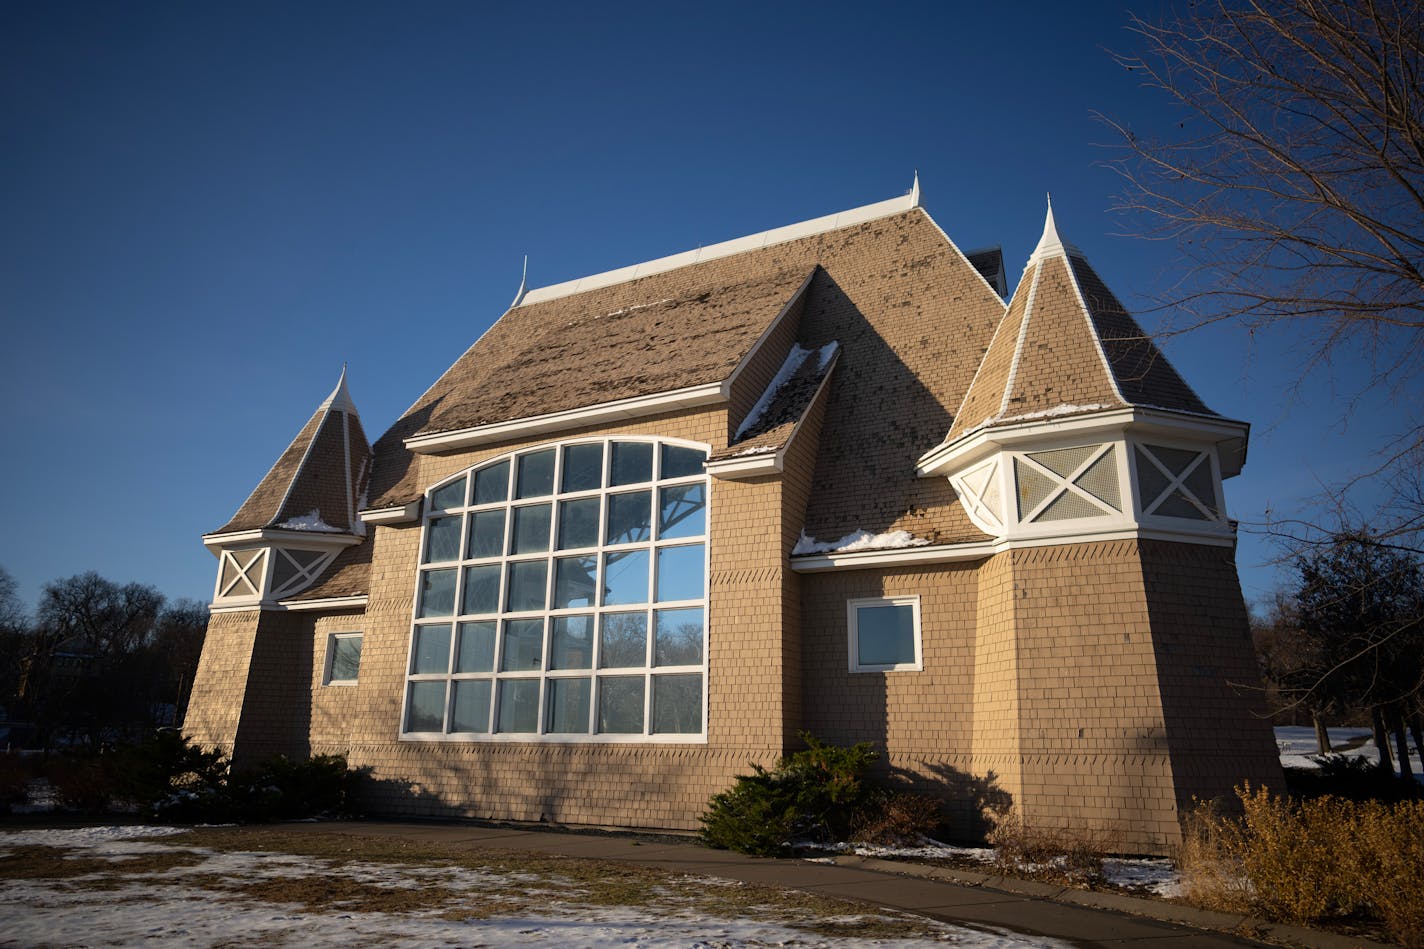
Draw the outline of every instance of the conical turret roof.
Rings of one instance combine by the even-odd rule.
[[[1078,249],[1060,238],[1050,203],[1042,237],[1028,261],[1024,274],[947,435],[946,442],[986,427],[1028,419],[1075,415],[1132,406],[1213,415],[1102,281]]]
[[[265,529],[354,534],[364,533],[364,527],[355,514],[363,504],[373,454],[348,389],[345,369],[332,393],[325,399],[233,517],[216,534]]]

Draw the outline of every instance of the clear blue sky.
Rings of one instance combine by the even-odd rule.
[[[1125,6],[1106,4],[860,3],[88,3],[11,1],[0,7],[0,446],[0,560],[32,604],[46,581],[93,569],[116,581],[152,583],[169,596],[209,599],[216,563],[198,540],[230,516],[350,363],[350,388],[373,440],[506,308],[527,252],[532,286],[549,284],[895,196],[920,172],[926,208],[962,248],[1002,243],[1013,283],[1040,233],[1049,190],[1060,226],[1130,307],[1139,308],[1177,274],[1173,247],[1120,236],[1141,224],[1109,213],[1117,186],[1098,110],[1145,129],[1173,119],[1164,101],[1113,62],[1105,49],[1132,50]],[[1173,341],[1167,352],[1212,408],[1255,425],[1246,474],[1226,484],[1232,515],[1249,522],[1292,512],[1319,487],[1359,466],[1366,448],[1403,421],[1382,400],[1345,411],[1352,367],[1291,394],[1302,348],[1286,336],[1255,340],[1224,330]],[[1249,599],[1273,586],[1272,547],[1246,534],[1238,555]]]

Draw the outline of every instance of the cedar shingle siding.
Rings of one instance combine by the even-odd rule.
[[[204,540],[215,553],[252,544],[299,546],[280,525],[317,511],[334,558],[309,585],[284,599],[228,604],[218,597],[185,731],[246,761],[268,754],[340,753],[370,773],[371,812],[694,829],[708,798],[754,762],[769,765],[808,731],[830,742],[875,742],[888,770],[942,799],[955,831],[974,834],[986,803],[1012,803],[1030,822],[1100,831],[1115,849],[1161,852],[1179,840],[1178,813],[1192,795],[1215,796],[1241,780],[1279,782],[1270,732],[1232,685],[1252,676],[1229,524],[1186,522],[1177,540],[1161,540],[1132,494],[1131,439],[1164,437],[1207,454],[1206,470],[1231,475],[1224,439],[1244,426],[1212,415],[1077,252],[1045,239],[1007,307],[983,275],[1004,269],[996,250],[967,259],[911,197],[868,209],[851,225],[817,224],[778,241],[680,266],[653,261],[628,279],[534,295],[510,309],[370,448],[343,386],[321,407],[228,524]],[[706,519],[705,731],[684,740],[571,741],[552,736],[432,740],[401,736],[427,490],[455,474],[522,449],[588,437],[673,439],[705,446],[712,466]],[[1000,451],[1006,473],[1023,437],[1054,450],[1073,442],[1076,423],[1112,412],[1121,442],[1122,513],[1111,529],[1072,520],[1023,542],[976,527],[946,476]],[[848,600],[916,597],[923,667],[917,671],[850,672]],[[326,651],[333,633],[363,634],[356,685],[325,686]],[[720,395],[583,419],[579,410],[706,386]],[[795,554],[800,539],[829,543],[858,531],[879,537],[867,552]],[[795,346],[810,353],[779,389],[767,391]],[[927,460],[937,451],[954,457],[937,469]],[[1025,419],[1056,422],[1023,434]],[[765,411],[738,435],[759,401]]]

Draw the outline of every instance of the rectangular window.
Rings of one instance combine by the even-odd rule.
[[[335,633],[328,637],[324,685],[353,685],[357,683],[363,637],[363,633]]]
[[[849,669],[854,672],[899,671],[904,670],[917,671],[922,669],[919,596],[899,596],[849,600],[848,605],[848,627]]]

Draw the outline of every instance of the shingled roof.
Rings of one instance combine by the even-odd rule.
[[[1036,418],[1066,416],[1131,406],[1165,409],[1200,415],[1214,415],[1195,394],[1086,261],[1080,250],[1060,239],[1050,205],[1043,235],[1029,261],[1003,320],[949,430],[946,443],[993,424]]]
[[[946,483],[915,478],[915,460],[942,437],[1004,311],[1001,297],[922,209],[913,195],[595,277],[531,291],[520,298],[376,443],[370,507],[399,507],[419,498],[424,490],[419,459],[405,441],[508,425],[513,439],[530,420],[627,399],[728,382],[801,291],[806,298],[793,341],[808,351],[839,343],[838,363],[829,382],[806,530],[816,537],[906,529],[934,543],[981,538]],[[776,414],[804,412],[807,377],[788,393]],[[727,442],[710,446],[722,457],[742,419],[732,418]],[[742,432],[742,441],[776,438],[772,431]]]
[[[213,533],[219,535],[242,531],[272,529],[326,533],[363,534],[364,528],[355,515],[362,504],[371,466],[372,452],[348,389],[344,368],[336,387],[314,413],[237,512],[226,524]]]

